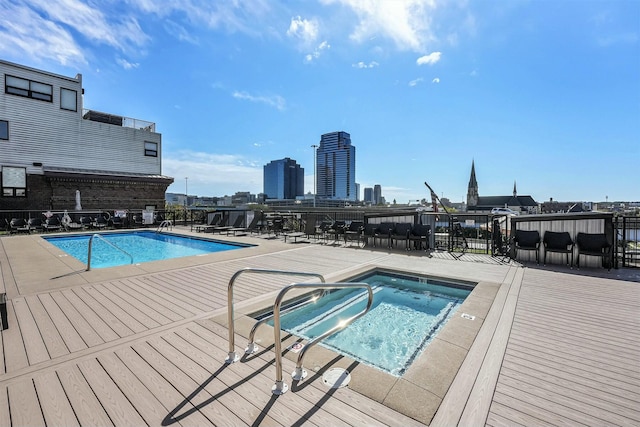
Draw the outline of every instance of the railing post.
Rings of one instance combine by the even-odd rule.
[[[319,278],[324,284],[325,280],[321,274],[315,273],[275,270],[247,268],[238,271],[230,278],[228,285],[228,301],[228,314],[229,348],[228,355],[225,359],[225,363],[230,364],[239,360],[239,356],[235,353],[235,328],[234,323],[233,288],[235,281],[241,274],[246,273],[271,274],[276,275],[310,276]],[[256,351],[258,347],[252,341],[247,348],[246,353],[252,353]],[[252,331],[251,340],[253,340],[253,334],[258,325],[256,325]]]

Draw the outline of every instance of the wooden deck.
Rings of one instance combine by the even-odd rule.
[[[458,374],[433,419],[432,425],[640,425],[640,282],[588,276],[574,271],[527,268],[502,264],[484,256],[469,256],[466,261],[410,256],[406,254],[317,245],[286,244],[262,255],[232,259],[20,295],[12,281],[11,257],[0,247],[0,268],[9,299],[9,328],[0,334],[0,426],[49,425],[418,425],[422,423],[347,388],[327,389],[319,378],[325,368],[277,399],[269,390],[274,383],[273,351],[268,349],[242,363],[226,365],[227,329],[208,319],[226,312],[226,291],[229,278],[240,268],[251,267],[313,272],[332,276],[366,266],[405,267],[435,275],[501,283],[498,294]],[[267,279],[246,275],[237,282],[235,301],[246,302],[276,291],[296,278],[272,276]],[[295,364],[284,358],[284,373],[291,372]],[[236,343],[243,346],[247,340],[237,336]]]

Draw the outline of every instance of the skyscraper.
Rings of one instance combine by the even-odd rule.
[[[317,150],[316,164],[317,168],[316,182],[317,186],[317,196],[321,199],[346,200],[357,201],[357,192],[355,178],[355,148],[351,143],[350,135],[346,132],[341,131],[324,134],[321,137],[320,144]]]
[[[382,203],[382,194],[381,187],[379,184],[375,184],[377,185],[374,185],[373,194],[373,203],[374,205],[378,205]]]
[[[367,203],[373,204],[374,200],[373,192],[373,188],[371,187],[365,187],[364,190],[364,202]]]
[[[304,194],[304,169],[293,160],[288,157],[280,160],[274,160],[264,166],[264,192],[267,198],[276,199],[293,199]]]

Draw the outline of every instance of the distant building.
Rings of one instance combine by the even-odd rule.
[[[365,187],[364,190],[364,195],[363,199],[365,203],[372,204],[374,204],[374,192],[373,188],[369,187]]]
[[[558,202],[551,199],[547,202],[543,202],[541,205],[541,213],[573,213],[589,211],[590,210],[588,204],[584,204],[583,202]]]
[[[304,194],[304,169],[293,160],[288,157],[280,160],[275,160],[264,166],[264,191],[266,198],[279,199],[293,199]]]
[[[373,190],[373,204],[376,205],[384,204],[384,199],[383,201],[381,186],[377,184],[375,184]]]
[[[324,134],[321,137],[320,143],[316,153],[316,180],[317,198],[321,199],[357,201],[357,193],[355,177],[355,148],[351,143],[350,134],[346,132],[341,131]]]
[[[467,195],[467,212],[478,213],[490,213],[493,208],[501,207],[505,207],[520,213],[537,213],[538,209],[538,203],[530,196],[521,196],[517,194],[516,185],[514,181],[513,192],[511,196],[479,196],[479,189],[475,174],[475,166],[472,160],[471,172]]]
[[[164,208],[165,193],[173,178],[162,175],[162,149],[161,134],[156,132],[155,123],[84,109],[84,92],[82,76],[68,77],[0,60],[0,77],[2,81],[0,92],[0,181],[2,188],[0,195],[0,210],[76,210],[76,206],[84,210],[98,210]]]

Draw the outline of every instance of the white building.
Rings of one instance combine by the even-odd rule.
[[[82,76],[67,77],[0,60],[0,77],[4,83],[0,98],[0,184],[2,188],[0,195],[0,209],[23,210],[74,210],[76,203],[76,190],[80,191],[83,209],[142,209],[150,207],[164,208],[164,193],[174,178],[162,176],[161,155],[162,151],[161,134],[156,132],[155,123],[84,109],[83,98]]]

